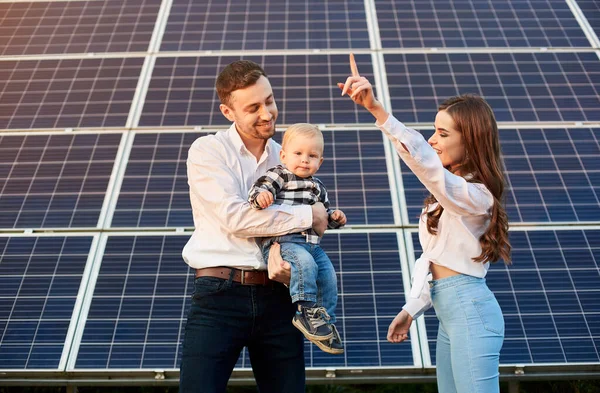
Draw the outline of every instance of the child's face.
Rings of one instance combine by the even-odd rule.
[[[285,148],[282,148],[280,155],[281,162],[293,173],[297,176],[304,178],[314,175],[318,170],[323,161],[322,153],[323,147],[319,140],[316,138],[297,135],[287,142]]]

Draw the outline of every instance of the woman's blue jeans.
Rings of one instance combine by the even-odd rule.
[[[268,260],[269,246],[275,241],[281,244],[281,257],[291,264],[291,276],[289,289],[292,302],[304,301],[316,303],[326,309],[330,317],[330,323],[336,323],[335,311],[337,303],[337,280],[335,271],[331,261],[323,249],[317,244],[307,243],[305,235],[293,234],[273,238],[264,244],[263,251],[265,260]]]
[[[442,393],[499,393],[499,354],[504,340],[504,322],[501,309],[495,297],[486,284],[485,279],[461,274],[431,282],[431,297],[439,323],[436,352],[436,360],[438,391]]]

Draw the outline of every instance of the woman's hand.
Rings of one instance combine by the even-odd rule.
[[[410,314],[406,310],[402,310],[394,319],[391,323],[388,329],[387,340],[393,343],[399,343],[404,341],[408,339],[408,335],[409,329],[412,323],[413,319]]]
[[[353,54],[351,52],[350,57],[350,64],[352,75],[347,78],[345,84],[341,83],[336,84],[342,91],[342,95],[347,94],[357,104],[364,107],[366,109],[376,118],[378,123],[383,124],[387,118],[388,114],[383,107],[383,105],[375,98],[372,85],[365,77],[360,76]]]

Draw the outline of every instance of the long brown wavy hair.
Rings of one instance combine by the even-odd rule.
[[[510,264],[511,245],[508,239],[508,218],[502,203],[504,191],[503,161],[501,157],[498,128],[492,109],[482,97],[467,94],[447,99],[439,106],[438,110],[447,112],[453,119],[456,130],[462,134],[462,139],[465,152],[463,161],[454,171],[464,176],[468,174],[467,181],[484,184],[493,195],[494,199],[489,227],[479,240],[482,250],[482,254],[472,260],[479,262],[495,262],[501,259]],[[429,233],[436,235],[439,221],[444,209],[439,203],[436,208],[431,211],[427,212],[427,228]],[[430,194],[424,201],[426,207],[438,201]]]

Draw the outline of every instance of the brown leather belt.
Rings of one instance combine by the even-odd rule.
[[[225,279],[229,279],[232,271],[234,272],[232,280],[240,283],[244,285],[260,285],[264,286],[274,284],[268,277],[268,272],[265,270],[242,270],[234,268],[222,267],[211,267],[209,268],[196,269],[195,278],[204,277],[215,277]]]

